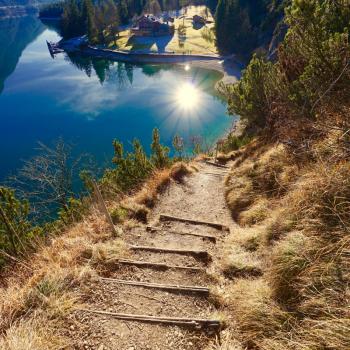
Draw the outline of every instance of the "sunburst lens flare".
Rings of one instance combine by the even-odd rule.
[[[191,110],[195,108],[199,105],[199,92],[197,88],[193,85],[189,83],[187,83],[178,88],[175,98],[176,99],[176,103],[181,109],[186,110]]]

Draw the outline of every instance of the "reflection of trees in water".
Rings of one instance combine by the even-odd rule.
[[[147,76],[154,76],[158,74],[162,71],[170,70],[174,68],[174,66],[167,64],[169,65],[163,64],[155,64],[153,65],[145,65],[141,66],[142,68],[142,73]]]
[[[111,61],[106,59],[94,58],[71,53],[66,53],[66,59],[77,68],[85,73],[90,78],[94,72],[102,86],[106,82],[112,85],[116,85],[120,89],[124,89],[133,85],[134,79],[134,69],[140,69],[145,76],[152,77],[165,71],[176,71],[179,75],[184,77],[186,81],[190,82],[197,86],[204,92],[209,94],[222,103],[225,103],[225,99],[215,88],[215,84],[220,78],[220,73],[215,73],[212,71],[200,68],[192,68],[188,71],[184,71],[182,66],[167,64],[153,64],[137,65],[129,63]]]
[[[24,17],[0,19],[0,94],[2,91],[4,82],[7,78],[15,69],[22,53],[26,46],[38,37],[42,33],[45,28],[43,24],[35,17],[29,16]]]
[[[129,63],[117,62],[110,61],[110,60],[95,58],[88,57],[75,54],[67,53],[66,59],[71,63],[77,68],[85,73],[89,77],[91,77],[93,70],[102,85],[106,82],[114,84],[115,82],[120,89],[125,88],[133,84],[133,71],[135,66]]]

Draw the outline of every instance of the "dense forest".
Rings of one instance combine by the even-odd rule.
[[[77,1],[75,0],[67,0],[69,1],[55,3],[42,7],[40,11],[40,17],[61,17],[62,34],[65,38],[69,38],[82,35],[87,33],[90,43],[100,43],[105,44],[110,41],[118,34],[120,26],[127,24],[135,15],[139,15],[146,9],[176,9],[180,7],[179,2],[150,0],[122,0],[117,2],[113,0],[107,0],[96,3],[90,0]]]
[[[222,54],[235,53],[247,58],[255,50],[261,48],[265,53],[273,54],[278,44],[284,37],[286,30],[286,26],[283,21],[285,7],[290,4],[290,0],[266,0],[258,2],[250,0],[211,0],[205,4],[210,8],[215,18],[216,45]],[[194,2],[143,0],[123,0],[116,2],[112,0],[107,0],[95,3],[90,0],[79,1],[75,0],[66,0],[68,1],[55,3],[42,7],[40,13],[40,17],[60,17],[62,24],[62,35],[66,38],[87,34],[91,43],[106,43],[112,41],[119,31],[119,27],[128,23],[135,15],[139,15],[148,8],[147,12],[155,12],[178,9]]]
[[[288,0],[267,0],[263,1],[245,0],[219,0],[216,7],[215,17],[216,25],[217,45],[221,51],[228,53],[250,54],[251,51],[259,47],[268,47],[273,37],[279,37],[283,32],[283,26],[284,8],[291,2]]]

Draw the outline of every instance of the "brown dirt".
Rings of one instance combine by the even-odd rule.
[[[189,177],[182,184],[172,183],[168,191],[162,195],[158,203],[151,213],[151,225],[160,228],[155,232],[147,231],[146,226],[136,227],[126,232],[123,237],[128,244],[153,246],[174,249],[207,250],[215,260],[217,248],[227,232],[201,225],[195,225],[176,222],[158,222],[159,213],[198,220],[217,222],[230,226],[234,225],[224,201],[224,177],[210,174],[214,172],[224,176],[227,169],[219,168],[199,162],[199,171]],[[214,335],[213,331],[196,330],[183,327],[117,320],[110,316],[100,315],[76,310],[67,321],[67,334],[71,340],[70,349],[123,350],[171,350],[204,349]],[[196,318],[215,318],[215,308],[205,296],[197,294],[187,294],[127,285],[122,285],[97,279],[85,285],[80,291],[84,305],[84,309],[145,315]],[[112,278],[156,283],[209,286],[214,282],[205,270],[193,272],[175,269],[165,270],[118,265],[104,271],[101,275]],[[127,259],[196,267],[208,268],[210,264],[192,256],[169,253],[138,251],[130,251]],[[192,232],[217,236],[217,244],[202,238],[175,234],[171,231]]]

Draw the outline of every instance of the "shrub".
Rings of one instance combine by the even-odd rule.
[[[13,190],[5,187],[0,187],[0,249],[7,253],[16,255],[25,251],[31,239],[42,234],[42,230],[38,227],[33,227],[29,219],[29,203],[26,201],[17,199]],[[6,259],[6,255],[1,254],[0,265]]]
[[[274,68],[273,64],[264,60],[254,56],[248,66],[243,72],[242,77],[239,82],[233,85],[228,85],[220,84],[220,91],[228,98],[228,110],[230,114],[240,116],[247,121],[249,125],[255,124],[260,126],[264,126],[268,117],[270,108],[269,95],[271,93],[269,84]]]
[[[224,153],[228,153],[228,152],[237,150],[244,146],[248,144],[252,139],[250,136],[246,135],[242,135],[238,136],[232,133],[230,133],[224,141],[220,148],[220,151]]]
[[[152,153],[150,157],[147,156],[139,140],[133,140],[133,151],[125,154],[123,144],[116,140],[113,141],[114,151],[114,157],[112,161],[117,167],[114,169],[107,169],[101,181],[103,193],[111,192],[110,188],[114,189],[112,192],[119,194],[124,193],[129,193],[133,190],[137,189],[142,183],[152,175],[155,169],[162,169],[171,166],[171,160],[169,156],[169,148],[160,144],[160,138],[158,129],[153,129],[153,140],[151,146]]]

